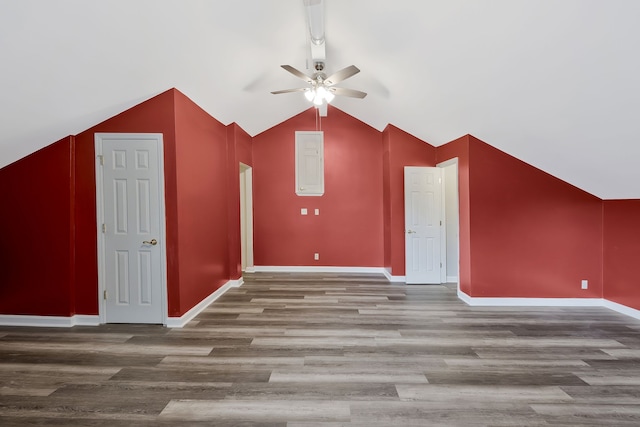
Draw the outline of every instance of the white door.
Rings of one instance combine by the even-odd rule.
[[[165,268],[163,171],[162,162],[162,134],[96,134],[97,174],[98,189],[97,193],[99,249],[99,272],[102,304],[101,321],[108,323],[164,323]]]
[[[404,173],[405,185],[405,235],[406,247],[405,251],[406,265],[406,284],[441,284],[441,169],[436,167],[405,167]]]
[[[296,187],[295,191],[298,196],[320,196],[324,194],[324,165],[323,160],[324,154],[324,140],[322,131],[295,131],[295,183]]]

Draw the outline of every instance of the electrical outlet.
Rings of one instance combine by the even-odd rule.
[[[301,208],[301,215],[307,215],[308,211],[307,212],[307,208]]]
[[[319,210],[317,207],[314,211],[314,213],[317,217],[319,214]]]
[[[588,289],[588,280],[582,280],[581,283],[581,289]]]
[[[319,260],[319,253],[314,253],[314,260]]]

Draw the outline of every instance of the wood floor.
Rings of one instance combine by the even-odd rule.
[[[227,293],[183,329],[138,325],[109,325],[63,329],[0,327],[0,425],[93,426],[440,426],[544,426],[549,425],[640,426],[640,322],[604,308],[503,308],[469,307],[457,299],[453,287],[391,285],[379,276],[319,276],[254,274],[245,279],[246,284]]]

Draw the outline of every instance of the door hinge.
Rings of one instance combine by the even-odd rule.
[[[99,158],[100,165],[103,166],[104,166],[104,156],[100,154],[101,155],[96,156]]]
[[[440,226],[442,226],[442,221],[440,221]]]
[[[103,299],[106,300],[107,300],[107,290],[104,290],[103,293]]]
[[[104,222],[102,225],[102,233],[106,233],[106,225]]]
[[[440,263],[440,268],[442,268],[442,263]]]

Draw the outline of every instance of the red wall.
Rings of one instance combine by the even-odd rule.
[[[229,233],[229,270],[231,279],[239,279],[242,275],[241,257],[240,214],[240,184],[239,179],[240,169],[239,165],[242,163],[248,166],[252,166],[252,138],[239,126],[234,122],[227,127],[229,186],[228,202],[229,210],[229,225],[228,229]]]
[[[604,298],[640,311],[640,200],[611,200],[604,202],[604,254],[603,273],[605,286],[604,291]]]
[[[213,118],[184,95],[176,90],[175,95],[176,174],[177,186],[177,218],[179,282],[179,304],[169,300],[169,316],[181,316],[229,280],[228,211],[228,193],[227,130],[225,126]]]
[[[335,108],[329,107],[328,117],[322,117],[321,125],[324,132],[325,176],[325,195],[318,197],[302,197],[295,194],[294,176],[295,130],[316,130],[316,109],[312,108],[254,137],[253,145],[254,201],[254,260],[256,266],[349,266],[382,267],[384,254],[383,237],[383,164],[382,136],[378,131]],[[300,215],[300,208],[308,208],[309,216]],[[314,252],[320,253],[320,261],[313,261]],[[313,214],[316,207],[321,211],[319,217]]]
[[[0,212],[0,314],[71,316],[75,312],[72,291],[74,284],[74,272],[72,266],[74,254],[73,241],[74,237],[73,218],[74,137],[67,137],[18,161],[0,169],[0,198],[2,205]]]
[[[386,165],[384,169],[385,229],[385,267],[390,268],[393,276],[401,276],[405,275],[405,258],[404,173],[404,166],[436,166],[436,149],[423,141],[389,124],[383,132],[383,140]],[[389,258],[387,263],[387,253]]]
[[[96,132],[145,133],[162,133],[164,140],[168,316],[181,316],[230,279],[230,247],[239,247],[239,233],[236,239],[230,231],[229,210],[229,170],[227,146],[227,128],[205,112],[177,90],[171,89],[75,136],[69,137],[0,170],[0,198],[12,209],[4,209],[0,215],[4,228],[0,246],[0,255],[6,264],[0,271],[0,313],[48,315],[98,314],[95,160],[94,136]],[[250,137],[238,128],[233,133],[237,159],[250,163]],[[19,232],[15,224],[33,224],[37,226]]]
[[[178,297],[177,250],[177,234],[175,146],[174,105],[174,90],[169,90],[91,128],[76,136],[76,208],[75,212],[76,234],[76,257],[75,268],[77,285],[75,290],[76,312],[81,314],[94,315],[98,314],[97,256],[95,166],[95,148],[94,133],[99,132],[144,133],[162,133],[164,145],[166,216],[167,229],[166,236],[168,275],[168,295],[169,307],[174,306]]]
[[[602,224],[602,200],[529,165],[470,136],[469,141],[469,193],[472,296],[501,297],[583,297],[598,298],[602,296],[602,261],[603,257]],[[589,280],[589,290],[581,290],[581,279]]]
[[[74,137],[66,138],[0,170],[0,197],[6,209],[0,210],[0,314],[66,315],[98,314],[94,150],[94,132],[147,132],[164,134],[169,316],[180,316],[228,280],[240,276],[238,163],[254,166],[254,257],[256,265],[389,267],[394,275],[404,275],[403,166],[431,165],[458,157],[460,207],[460,289],[473,297],[603,297],[640,310],[636,268],[640,250],[640,200],[603,201],[467,135],[436,149],[390,125],[381,133],[331,106],[320,124],[325,134],[325,196],[301,198],[294,193],[294,131],[316,129],[316,110],[312,108],[253,138],[235,124],[224,126],[173,88]],[[580,280],[589,279],[589,290],[580,290]],[[300,216],[300,208],[308,208],[308,216]],[[320,261],[313,261],[313,252],[320,252]],[[315,208],[320,209],[320,216],[312,215]]]

